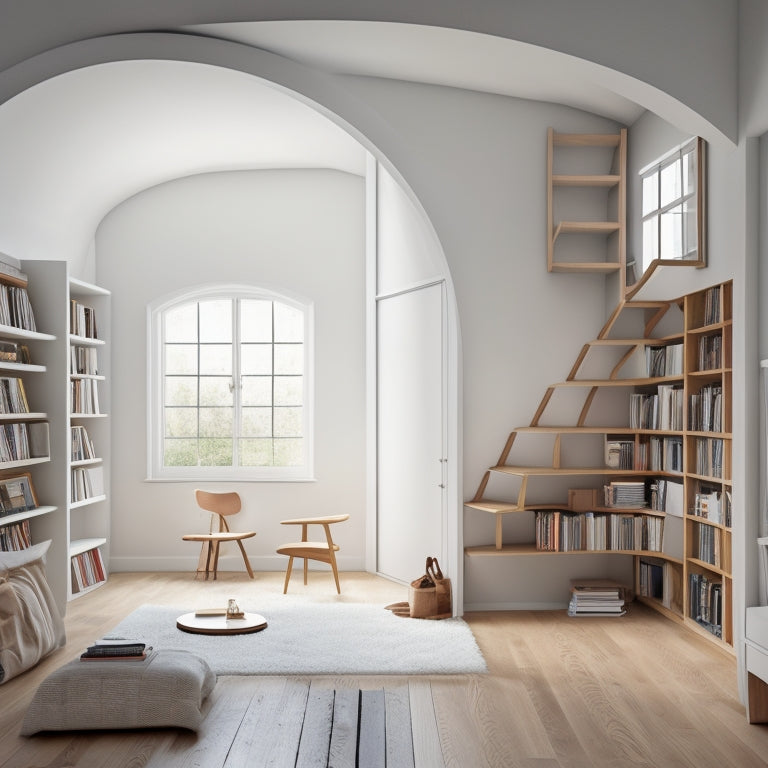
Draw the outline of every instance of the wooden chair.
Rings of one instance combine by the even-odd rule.
[[[230,530],[226,518],[239,512],[241,508],[241,500],[239,494],[235,492],[209,492],[197,489],[195,493],[198,506],[211,513],[209,533],[183,535],[182,540],[202,542],[202,548],[196,576],[203,571],[207,580],[210,573],[216,580],[220,543],[234,541],[239,547],[249,576],[253,579],[254,575],[241,540],[257,535],[255,531],[241,532],[234,532]],[[214,531],[214,526],[218,518],[218,530]]]
[[[284,595],[287,591],[291,575],[294,557],[304,558],[304,584],[307,585],[308,567],[308,560],[314,560],[330,564],[333,573],[337,591],[340,595],[340,587],[335,553],[340,549],[332,540],[330,525],[345,521],[349,518],[348,514],[334,516],[299,518],[284,520],[280,523],[284,525],[302,525],[301,541],[282,545],[277,549],[277,553],[287,555],[289,558],[284,586]],[[308,541],[307,531],[309,525],[321,525],[325,532],[326,542]]]

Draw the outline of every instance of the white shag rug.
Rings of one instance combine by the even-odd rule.
[[[156,649],[184,649],[203,657],[217,675],[319,675],[342,674],[373,675],[384,674],[411,675],[487,673],[486,664],[470,628],[462,619],[424,620],[397,617],[383,607],[369,604],[327,603],[282,604],[270,602],[260,607],[240,605],[244,611],[261,614],[268,622],[267,629],[251,634],[223,636],[193,634],[177,629],[176,618],[195,609],[145,605],[133,612],[107,634],[141,640]]]

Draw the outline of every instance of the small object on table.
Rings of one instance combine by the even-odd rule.
[[[224,635],[229,635],[253,633],[263,630],[267,627],[267,620],[259,614],[244,612],[241,618],[230,619],[225,611],[221,613],[201,615],[198,611],[185,614],[177,618],[177,629],[195,634]]]

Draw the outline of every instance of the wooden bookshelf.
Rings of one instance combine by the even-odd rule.
[[[580,134],[558,133],[549,128],[547,140],[547,267],[549,272],[574,272],[604,274],[615,272],[623,273],[626,260],[626,129],[622,129],[616,134]],[[580,241],[590,238],[588,248],[574,247],[570,240],[573,236]]]
[[[579,554],[607,554],[633,557],[635,568],[635,589],[642,601],[730,649],[733,645],[731,506],[725,507],[732,494],[731,465],[731,282],[727,282],[669,302],[622,302],[595,340],[584,346],[566,380],[549,386],[530,424],[511,431],[497,462],[485,472],[474,496],[466,502],[467,514],[483,513],[494,517],[493,542],[465,548],[467,557],[561,556]],[[504,541],[503,520],[509,515],[543,516],[558,510],[571,525],[579,514],[605,515],[608,527],[629,519],[641,531],[644,517],[659,518],[664,530],[660,549],[570,547],[567,551],[544,549],[534,541]],[[681,428],[602,426],[588,424],[599,392],[608,390],[626,397],[626,421],[630,421],[630,406],[647,398],[654,407],[668,395],[680,411],[669,415]],[[601,503],[602,485],[643,481],[646,506],[617,507]],[[572,508],[555,481],[561,478],[583,483],[593,480],[594,500],[588,510]],[[573,392],[582,386],[584,399],[573,402],[573,422],[546,423],[558,392]],[[682,354],[681,368],[670,375],[648,376],[647,362],[662,346],[681,345],[664,353],[671,358]],[[600,439],[627,443],[633,466],[608,468],[600,451]],[[651,489],[667,488],[671,495],[674,483],[676,508],[651,507]],[[606,378],[577,378],[587,361],[593,369],[598,356],[606,355]],[[702,619],[697,594],[720,605],[715,622]],[[614,336],[614,327],[640,325],[644,332],[627,339]],[[673,450],[681,465],[673,470],[664,467],[668,457],[653,450]],[[668,582],[649,590],[646,579],[660,575]],[[551,499],[540,503],[548,488],[556,488]]]

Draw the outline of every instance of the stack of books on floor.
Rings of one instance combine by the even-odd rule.
[[[568,609],[568,615],[574,617],[594,617],[598,616],[613,617],[623,616],[626,612],[625,604],[626,590],[621,584],[608,580],[576,580],[571,583],[571,596]]]
[[[105,638],[88,647],[79,658],[84,661],[90,660],[107,661],[139,661],[147,658],[147,652],[152,650],[144,642],[122,638]]]

